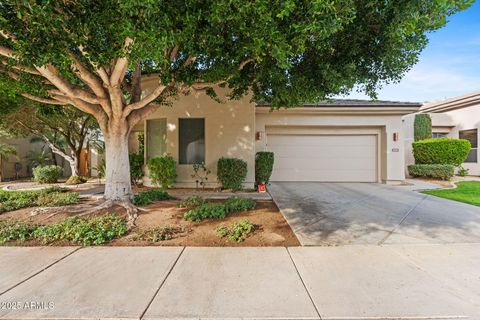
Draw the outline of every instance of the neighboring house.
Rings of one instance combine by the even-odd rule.
[[[15,148],[17,152],[17,156],[11,156],[7,159],[0,161],[0,169],[2,173],[1,178],[6,181],[29,178],[32,176],[32,169],[29,163],[28,158],[29,152],[38,152],[44,149],[48,151],[46,155],[51,155],[49,148],[42,142],[31,142],[32,137],[26,137],[24,138],[14,138],[10,139],[2,138],[1,141],[7,143]],[[84,148],[80,157],[80,175],[87,176],[96,176],[97,172],[96,168],[101,162],[103,155],[99,155],[94,149],[88,149]],[[69,177],[71,174],[69,163],[56,154],[56,161],[59,166],[63,167],[64,171],[64,177]]]
[[[478,149],[478,137],[480,126],[480,92],[477,92],[448,99],[424,104],[420,109],[418,113],[426,113],[430,115],[432,120],[432,138],[444,137],[459,138],[469,140],[472,147],[463,167],[469,169],[469,175],[480,176],[480,169]],[[412,150],[412,145],[414,133],[413,125],[415,114],[411,114],[404,117],[405,143],[406,156],[405,161],[406,165],[414,164],[414,160]]]
[[[248,166],[246,187],[252,187],[254,182],[255,152],[267,150],[276,153],[272,181],[370,182],[398,183],[404,180],[404,149],[402,123],[402,116],[417,111],[421,104],[384,101],[337,100],[332,102],[271,111],[269,105],[252,103],[250,95],[235,102],[225,99],[225,89],[218,89],[218,94],[225,103],[218,103],[203,93],[194,93],[180,98],[170,106],[161,107],[145,121],[136,126],[134,132],[145,132],[145,157],[147,161],[153,157],[170,154],[177,160],[177,187],[195,187],[192,164],[196,162],[205,162],[207,168],[213,171],[208,180],[211,187],[217,185],[216,176],[217,160],[222,157],[233,157],[245,160]],[[145,80],[146,95],[157,80],[153,78]],[[130,138],[130,152],[138,150],[137,139]],[[146,177],[144,183],[150,185]]]

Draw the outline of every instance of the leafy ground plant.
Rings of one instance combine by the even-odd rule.
[[[235,222],[229,226],[221,226],[216,229],[216,232],[219,237],[227,237],[229,240],[237,242],[242,242],[249,236],[254,233],[254,231],[258,229],[258,225],[252,224],[248,219],[242,219],[241,221]]]
[[[199,196],[191,196],[181,201],[177,204],[177,207],[182,208],[192,208],[197,207],[205,203],[205,199]]]
[[[144,231],[139,234],[134,240],[142,240],[151,242],[155,243],[161,241],[170,240],[177,236],[185,235],[190,231],[187,227],[183,227],[162,226],[160,227],[152,228]]]
[[[204,203],[191,209],[184,214],[184,219],[192,221],[200,221],[209,218],[213,218],[220,219],[225,218],[228,213],[231,213],[251,210],[255,208],[256,204],[255,200],[248,198],[244,198],[233,196],[227,199],[223,204],[211,203]]]
[[[143,206],[148,205],[154,202],[155,201],[167,200],[174,199],[168,193],[160,189],[153,189],[145,191],[139,193],[134,196],[134,204],[136,205]]]
[[[447,199],[462,202],[473,205],[480,206],[480,181],[466,181],[457,183],[457,188],[453,189],[436,190],[432,190],[422,191],[423,193]]]
[[[19,209],[28,207],[41,206],[55,206],[72,204],[78,202],[79,198],[79,194],[75,192],[66,192],[66,190],[58,187],[50,187],[42,190],[22,191],[8,191],[0,190],[0,213]]]
[[[50,225],[40,226],[35,229],[32,236],[45,244],[47,244],[58,241],[67,241],[72,243],[86,246],[103,244],[126,234],[128,230],[126,223],[123,219],[114,214],[110,214],[100,217],[89,218],[69,217],[58,223]]]
[[[250,198],[243,198],[235,196],[232,196],[227,199],[224,204],[226,208],[227,213],[245,211],[252,210],[255,208],[256,204],[255,200],[254,200]]]
[[[80,199],[80,194],[77,192],[54,192],[50,193],[46,193],[39,196],[36,202],[38,206],[50,207],[61,206],[69,205],[77,203]]]
[[[27,224],[12,220],[8,220],[4,221],[0,221],[0,244],[3,244],[7,242],[14,241],[18,240],[23,242],[31,238],[34,230],[36,226],[31,226]]]
[[[221,204],[209,203],[205,203],[186,212],[184,216],[185,220],[196,221],[200,221],[205,219],[212,218],[220,219],[225,217],[227,213],[225,205]]]

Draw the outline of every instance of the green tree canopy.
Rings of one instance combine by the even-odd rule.
[[[0,54],[3,58],[1,66],[0,91],[15,91],[14,99],[20,97],[54,105],[70,104],[96,118],[105,136],[106,148],[106,198],[117,200],[132,198],[128,173],[128,151],[124,147],[132,127],[163,103],[169,103],[177,96],[201,89],[213,97],[217,86],[229,86],[232,98],[239,98],[251,90],[255,100],[270,102],[274,106],[293,106],[307,101],[314,102],[336,94],[346,93],[356,85],[373,97],[376,89],[384,83],[398,80],[417,61],[419,53],[427,43],[426,33],[444,25],[448,16],[471,5],[472,0],[342,0],[336,1],[314,0],[257,1],[239,0],[166,1],[158,0],[75,0],[17,1],[8,0],[0,2]],[[142,95],[141,74],[154,74],[158,79],[157,87]]]

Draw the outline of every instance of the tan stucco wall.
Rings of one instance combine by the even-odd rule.
[[[179,118],[205,118],[205,153],[206,167],[212,171],[208,178],[208,187],[218,187],[216,172],[217,162],[220,157],[233,157],[245,160],[248,166],[248,172],[245,187],[252,188],[254,183],[255,135],[255,123],[254,104],[250,102],[250,97],[246,97],[240,100],[228,100],[225,96],[225,90],[220,89],[216,92],[224,103],[218,103],[203,93],[194,93],[180,98],[170,106],[162,106],[147,119],[156,119],[167,118],[167,153],[173,156],[178,163],[179,152],[178,147],[179,134],[178,130]],[[177,187],[195,187],[195,180],[191,176],[193,172],[192,165],[177,165]],[[135,142],[133,137],[129,147],[135,151]],[[150,185],[149,179],[145,176],[144,183]],[[145,132],[145,142],[148,139]]]
[[[256,151],[268,150],[267,136],[265,133],[269,127],[278,126],[297,126],[309,128],[313,130],[321,129],[328,130],[329,134],[341,134],[348,130],[352,132],[365,133],[373,130],[378,133],[378,137],[379,153],[378,157],[379,163],[379,182],[394,183],[404,180],[404,152],[403,135],[401,115],[379,114],[380,113],[363,114],[353,111],[352,113],[344,112],[340,114],[327,114],[311,112],[302,113],[302,110],[293,110],[285,111],[279,110],[266,113],[257,111],[255,125],[256,123],[255,131],[263,132],[263,139],[256,142]],[[393,134],[398,133],[398,140],[393,142]]]
[[[14,180],[17,176],[15,170],[15,163],[21,163],[22,169],[18,173],[18,179],[30,177],[32,176],[31,168],[28,163],[28,155],[30,151],[38,151],[45,147],[48,152],[47,155],[51,155],[49,150],[43,142],[30,143],[32,137],[26,137],[24,138],[16,138],[8,139],[4,138],[0,139],[1,142],[14,146],[18,154],[15,156],[10,156],[8,159],[1,161],[2,178],[5,180]],[[71,171],[67,162],[61,157],[57,155],[56,158],[58,165],[64,167],[64,176],[69,176]]]
[[[459,138],[459,130],[478,129],[480,132],[480,104],[467,107],[440,113],[429,113],[432,120],[432,132],[442,132],[447,134],[447,137],[455,138]],[[413,142],[413,135],[414,131],[413,126],[415,114],[404,116],[405,145],[406,153],[405,161],[407,166],[414,163],[411,143]],[[480,163],[464,163],[463,166],[469,170],[469,175],[480,176]],[[476,156],[480,159],[480,155]]]

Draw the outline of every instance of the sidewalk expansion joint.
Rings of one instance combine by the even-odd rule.
[[[180,253],[168,271],[166,275],[155,292],[145,309],[142,313],[139,318],[140,320],[144,319],[144,317],[146,313],[157,296],[159,292],[170,275],[186,248],[187,247],[183,247]]]
[[[309,298],[320,320],[322,320],[322,318],[318,309],[302,277],[301,276],[296,264],[290,252],[288,247],[285,247],[286,250],[292,262],[298,276]]]
[[[69,253],[53,262],[40,270],[29,276],[23,280],[0,293],[0,296],[8,292],[22,284],[29,280],[48,269],[63,260],[70,256],[81,249],[82,249],[82,247],[78,247]]]
[[[379,241],[377,245],[383,245],[386,240],[394,233],[414,210],[429,196],[427,195],[426,195],[416,204],[410,209],[396,226],[390,231],[387,234],[383,239]]]

